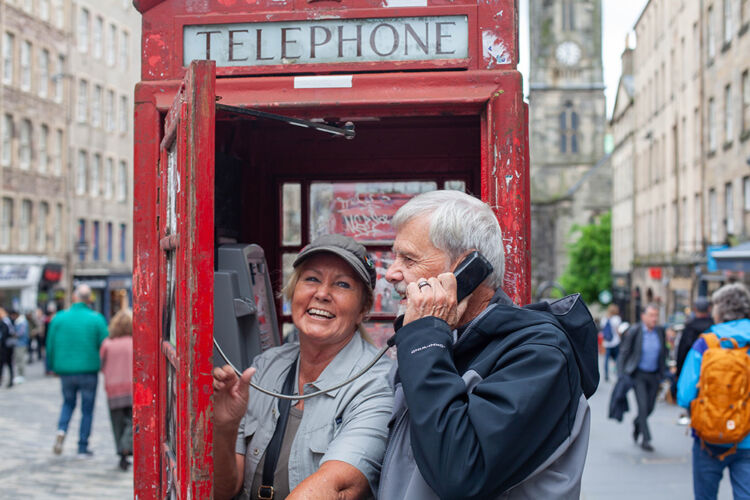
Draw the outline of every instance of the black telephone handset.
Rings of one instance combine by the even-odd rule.
[[[486,258],[477,251],[473,251],[459,264],[454,272],[457,283],[457,302],[461,302],[466,297],[474,291],[493,271],[493,267]]]

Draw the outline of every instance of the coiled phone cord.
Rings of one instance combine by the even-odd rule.
[[[251,380],[250,386],[260,392],[273,397],[281,399],[294,400],[303,400],[322,395],[345,386],[363,375],[378,361],[393,344],[390,339],[366,366],[357,373],[344,381],[332,387],[307,394],[301,395],[288,395],[274,392],[263,388],[255,384]],[[214,337],[213,344],[221,357],[235,372],[241,378],[241,373],[228,358],[223,351]]]

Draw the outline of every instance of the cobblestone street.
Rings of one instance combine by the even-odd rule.
[[[77,458],[78,427],[80,422],[80,405],[75,409],[62,455],[53,455],[52,450],[62,399],[59,378],[43,376],[43,363],[37,362],[27,367],[26,382],[7,389],[7,371],[0,392],[0,447],[3,459],[0,463],[0,498],[15,499],[133,499],[133,471],[123,472],[117,467],[118,461],[113,440],[103,381],[100,376],[90,446],[95,456],[85,459]]]

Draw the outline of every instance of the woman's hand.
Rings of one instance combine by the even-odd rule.
[[[214,425],[221,429],[227,428],[236,430],[247,409],[249,394],[249,384],[256,370],[254,367],[246,369],[239,378],[229,364],[213,369],[214,406]]]
[[[407,287],[407,307],[403,323],[405,325],[411,322],[424,317],[433,316],[443,320],[452,328],[458,327],[458,322],[469,304],[466,298],[459,305],[457,301],[457,285],[455,275],[449,272],[440,274],[437,278],[421,278],[415,282],[410,283]]]

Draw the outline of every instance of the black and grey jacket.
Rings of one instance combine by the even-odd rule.
[[[397,330],[396,337],[398,369],[393,378],[395,394],[394,409],[378,495],[379,499],[480,499],[497,498],[520,499],[577,499],[587,450],[590,425],[589,407],[581,388],[581,378],[599,374],[597,365],[579,367],[569,337],[550,313],[515,307],[502,291],[498,291],[487,309],[471,322],[457,340],[446,323],[434,317],[421,318]]]

